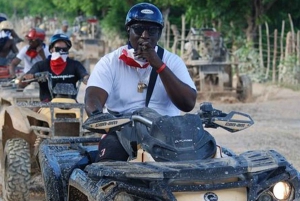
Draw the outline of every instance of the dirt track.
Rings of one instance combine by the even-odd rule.
[[[288,161],[292,163],[294,167],[300,170],[300,156],[298,148],[300,141],[300,92],[295,92],[291,90],[281,88],[274,86],[269,86],[257,84],[254,84],[253,92],[255,96],[253,102],[244,104],[240,103],[227,104],[219,102],[214,103],[215,107],[227,112],[233,110],[243,112],[249,114],[253,119],[255,123],[252,127],[237,133],[231,133],[218,129],[212,131],[219,144],[228,147],[237,153],[240,153],[248,150],[263,149],[273,149],[285,156]]]
[[[225,146],[238,153],[250,150],[261,149],[273,149],[284,155],[299,171],[300,169],[300,155],[298,149],[300,142],[300,92],[295,92],[291,90],[268,85],[254,84],[253,89],[254,97],[252,102],[246,103],[240,103],[230,98],[225,98],[221,101],[217,100],[212,101],[214,107],[223,111],[228,112],[234,110],[249,114],[253,119],[255,123],[253,126],[243,131],[236,133],[230,133],[221,129],[213,130],[209,130],[215,137],[217,141],[221,146]],[[42,187],[41,178],[39,177],[33,177],[31,188],[34,192],[31,194],[32,200],[43,200],[43,194],[36,191],[41,192]],[[82,100],[84,89],[84,85],[79,96],[79,101]],[[196,111],[199,107],[199,103],[206,100],[200,100],[194,111]]]

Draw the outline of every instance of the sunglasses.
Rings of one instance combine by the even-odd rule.
[[[132,28],[135,34],[141,36],[145,30],[146,31],[147,31],[149,35],[149,36],[153,36],[157,34],[161,31],[161,28],[157,26],[151,26],[137,25],[134,25],[130,26],[131,30]]]
[[[55,52],[68,52],[69,48],[67,47],[54,47]]]
[[[28,39],[28,42],[36,42],[38,40],[32,39]]]

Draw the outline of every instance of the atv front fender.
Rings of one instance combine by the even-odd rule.
[[[39,121],[47,122],[47,118],[43,115],[37,113],[30,109],[24,107],[20,107],[15,105],[12,105],[8,107],[1,113],[0,124],[1,129],[6,123],[8,116],[11,120],[13,129],[17,130],[23,133],[29,133],[32,131],[31,126],[33,124],[34,120]]]

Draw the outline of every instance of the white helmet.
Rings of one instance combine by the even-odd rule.
[[[0,30],[4,30],[4,29],[8,30],[12,30],[13,28],[13,24],[9,21],[5,20],[7,21],[2,21],[0,24]]]

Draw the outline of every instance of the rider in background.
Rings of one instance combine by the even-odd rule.
[[[28,45],[24,46],[17,55],[12,61],[10,67],[10,75],[11,77],[15,77],[15,67],[19,65],[21,61],[24,61],[24,73],[28,72],[31,68],[36,62],[41,61],[45,59],[50,55],[48,46],[44,43],[45,37],[45,31],[39,28],[32,28],[25,37],[28,41]]]
[[[60,29],[55,30],[54,34],[63,34],[68,36],[69,38],[73,37],[73,34],[71,30],[69,30],[69,25],[68,21],[64,20],[62,21],[62,25]]]
[[[18,43],[23,41],[17,34],[14,30],[13,28],[11,31],[11,37],[14,39],[15,43]],[[7,21],[8,19],[6,15],[7,14],[1,13],[0,14],[0,23],[3,21]]]
[[[153,109],[161,115],[166,115],[173,116],[180,115],[180,111],[189,112],[194,108],[196,101],[197,94],[195,85],[189,74],[186,66],[182,59],[177,55],[172,53],[165,49],[161,59],[157,52],[159,48],[157,44],[161,36],[164,25],[163,15],[157,7],[149,3],[141,3],[133,6],[129,11],[126,17],[125,25],[128,36],[128,43],[125,45],[104,56],[99,60],[91,74],[86,91],[85,98],[85,105],[87,114],[92,118],[102,114],[104,105],[110,111],[121,114],[131,113],[145,106],[150,77],[151,69],[158,74],[149,104],[149,108]],[[107,135],[100,141],[99,148],[99,161],[108,160],[127,160],[128,156],[120,142],[116,133]]]
[[[19,52],[15,42],[14,41],[11,36],[11,30],[13,30],[13,26],[11,22],[6,20],[7,21],[2,21],[0,24],[0,66],[7,66],[9,63],[8,55],[12,52],[15,55]]]
[[[85,21],[86,20],[84,15],[82,11],[80,10],[77,11],[77,16],[74,21],[73,26],[74,26],[74,30],[72,31],[76,32],[80,32],[80,30],[83,25],[83,24]]]
[[[89,74],[81,63],[68,57],[69,53],[69,49],[73,46],[70,40],[66,35],[62,34],[56,34],[51,37],[49,46],[49,50],[51,54],[46,60],[40,61],[33,65],[33,66],[26,74],[21,77],[21,80],[28,80],[33,79],[35,74],[40,72],[44,72],[46,71],[50,73],[52,78],[52,88],[54,88],[57,83],[72,83],[76,89],[76,84],[80,79],[85,85],[89,77]],[[48,86],[48,82],[39,82],[40,88],[40,100],[43,102],[47,102],[51,101],[51,95]],[[24,88],[28,83],[24,82],[19,82],[20,87]]]

